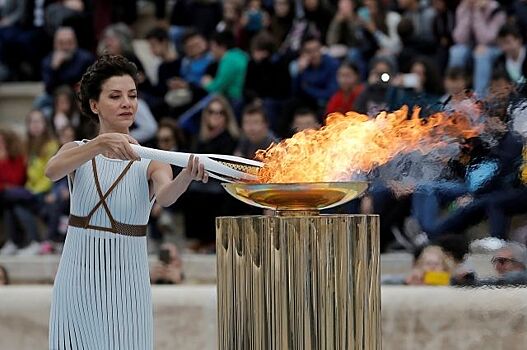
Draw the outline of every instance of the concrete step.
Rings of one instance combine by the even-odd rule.
[[[44,84],[41,82],[12,82],[8,83],[0,83],[0,123],[14,128],[20,133],[24,131],[24,127],[25,117],[32,108],[33,102],[36,97],[44,92]]]
[[[15,284],[51,284],[55,276],[60,258],[60,255],[49,255],[45,256],[22,256],[0,257],[0,265],[3,265],[8,270],[11,281]],[[215,255],[194,254],[182,254],[185,277],[185,284],[214,284],[216,280],[216,259]],[[389,253],[381,255],[381,275],[402,274],[406,274],[411,270],[412,264],[412,255],[407,253]],[[478,275],[482,277],[492,276],[494,271],[490,261],[491,255],[475,254],[468,258],[469,263],[474,267]],[[157,258],[153,255],[148,258],[151,265],[156,262]]]

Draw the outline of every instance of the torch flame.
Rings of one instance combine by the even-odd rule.
[[[259,150],[255,157],[264,163],[258,174],[260,182],[265,183],[329,182],[336,181],[349,181],[353,174],[368,172],[374,168],[389,161],[398,154],[411,152],[418,150],[425,154],[452,142],[476,136],[480,131],[478,126],[474,126],[468,118],[458,113],[447,115],[443,113],[434,114],[425,120],[419,117],[420,108],[415,108],[411,118],[407,118],[409,109],[405,106],[391,113],[382,112],[374,119],[355,112],[349,112],[345,115],[338,113],[331,114],[327,117],[325,126],[318,130],[308,130],[297,133],[292,137],[270,147],[266,150]]]

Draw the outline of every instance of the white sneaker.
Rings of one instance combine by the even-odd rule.
[[[11,241],[7,241],[0,250],[0,255],[5,256],[12,255],[16,255],[18,251],[18,248],[15,243]]]
[[[34,241],[32,241],[29,245],[24,248],[19,250],[18,255],[23,256],[31,256],[38,255],[40,251],[40,245],[38,242]]]

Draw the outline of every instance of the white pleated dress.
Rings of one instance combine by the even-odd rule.
[[[54,285],[50,319],[49,349],[146,350],[153,349],[153,317],[146,240],[145,235],[110,232],[91,228],[72,227],[70,215],[70,224]],[[88,225],[111,228],[114,222],[130,225],[146,225],[153,202],[149,197],[147,170],[150,160],[146,159],[133,162],[126,173],[105,199],[106,206],[101,203],[101,199],[130,162],[112,159],[99,155],[95,159],[101,194],[95,183],[92,161],[85,163],[76,170],[73,182],[70,187],[71,195],[70,213],[79,217],[85,217],[96,207]]]

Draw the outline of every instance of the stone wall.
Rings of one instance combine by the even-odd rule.
[[[527,289],[459,289],[448,287],[382,287],[382,310],[383,350],[445,350],[499,349],[516,350],[524,349],[527,342]],[[202,350],[216,349],[216,290],[214,285],[196,286],[153,286],[155,330],[155,349]],[[32,350],[47,349],[47,332],[51,293],[51,286],[11,286],[0,288],[0,349]]]

